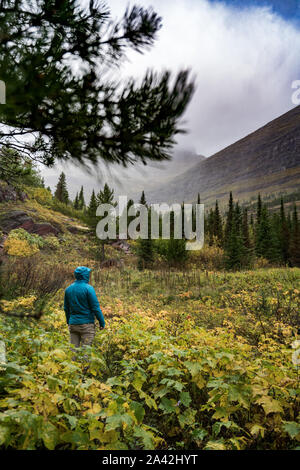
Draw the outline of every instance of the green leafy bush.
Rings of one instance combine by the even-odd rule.
[[[51,193],[48,189],[44,188],[43,188],[26,187],[26,191],[29,197],[32,199],[36,200],[39,204],[44,205],[48,207],[51,207],[53,198]]]
[[[299,269],[265,271],[215,275],[202,273],[202,278],[186,273],[167,273],[166,277],[152,272],[132,270],[122,274],[96,272],[94,278],[96,289],[101,286],[101,304],[107,321],[106,330],[97,331],[94,346],[77,350],[75,361],[69,343],[68,330],[61,302],[55,301],[38,323],[0,316],[0,327],[7,349],[7,364],[0,373],[3,385],[0,392],[0,447],[10,449],[161,449],[246,450],[298,449],[300,440],[300,394],[298,369],[292,360],[294,335],[299,309]],[[28,305],[30,298],[19,298],[3,305],[6,309],[15,308],[15,303]],[[162,310],[162,298],[167,284],[172,286],[173,299],[168,294],[168,301]],[[147,296],[147,285],[151,295]]]
[[[39,248],[43,248],[45,244],[45,243],[44,239],[40,236],[36,234],[32,234],[28,232],[22,228],[17,229],[11,230],[7,238],[7,240],[11,240],[15,239],[20,240],[25,240],[31,245],[35,245]]]
[[[162,256],[169,265],[180,266],[184,265],[188,258],[188,253],[186,249],[186,241],[183,239],[172,239],[167,240],[163,239],[159,239],[155,241],[155,247],[158,254]]]

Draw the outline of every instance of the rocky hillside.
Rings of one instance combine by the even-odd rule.
[[[15,240],[24,240],[35,250],[29,255],[38,253],[39,258],[44,263],[61,263],[65,266],[70,267],[70,274],[74,268],[74,260],[81,259],[81,264],[93,267],[109,268],[116,266],[122,268],[125,264],[129,264],[134,261],[130,245],[125,241],[118,240],[109,242],[105,247],[105,260],[102,259],[103,252],[95,241],[91,229],[83,221],[72,215],[66,215],[52,208],[46,204],[40,204],[30,193],[30,188],[27,188],[28,192],[19,191],[0,180],[0,265],[11,256],[21,257],[26,256],[22,250],[24,246],[18,247],[11,237]],[[42,193],[47,191],[41,188]]]
[[[214,155],[200,162],[177,177],[164,186],[159,186],[153,191],[147,193],[148,200],[152,202],[171,202],[194,201],[199,191],[202,201],[208,205],[216,199],[223,200],[228,197],[228,193],[231,189],[235,196],[241,200],[256,195],[259,191],[263,194],[277,193],[281,191],[291,192],[299,188],[300,178],[300,105],[287,113],[274,120],[263,127]]]

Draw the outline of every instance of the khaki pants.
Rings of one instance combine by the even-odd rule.
[[[92,345],[94,339],[95,333],[95,324],[93,323],[89,323],[87,324],[69,325],[70,339],[71,342],[76,348],[85,345]]]

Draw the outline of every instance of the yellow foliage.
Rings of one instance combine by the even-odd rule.
[[[22,309],[22,311],[30,310],[34,307],[34,303],[37,299],[37,297],[35,296],[29,296],[27,297],[19,297],[11,301],[3,300],[0,301],[0,303],[1,307],[4,312],[10,312],[15,311],[19,309]]]
[[[35,200],[39,203],[45,205],[45,204],[49,204],[50,205],[52,201],[52,195],[50,191],[48,189],[44,188],[39,188],[29,187],[25,189],[31,198]]]
[[[29,244],[27,240],[16,239],[12,238],[7,238],[5,241],[4,245],[4,249],[7,254],[11,256],[25,257],[34,255],[35,254],[39,252],[39,250],[38,246],[33,244]]]
[[[253,273],[226,275],[212,273],[204,274],[198,289],[181,279],[179,284],[165,293],[142,290],[143,274],[138,273],[140,284],[124,296],[114,274],[110,280],[108,274],[103,280],[95,275],[95,284],[106,321],[106,327],[103,331],[97,329],[94,344],[88,351],[78,350],[73,358],[63,306],[63,295],[55,300],[37,325],[21,321],[12,328],[0,318],[0,326],[7,341],[8,357],[18,361],[27,372],[16,386],[13,378],[1,400],[0,426],[9,430],[9,445],[14,448],[39,448],[43,445],[32,430],[47,423],[47,438],[42,441],[47,448],[86,449],[102,449],[109,450],[127,448],[159,449],[196,447],[210,450],[253,449],[294,449],[299,439],[299,375],[292,359],[293,350],[299,346],[285,312],[292,310],[298,312],[298,289],[290,288],[297,285],[298,271],[278,271],[277,279],[282,279],[282,290],[278,297],[279,307],[274,301],[280,288],[274,275]],[[15,300],[29,308],[35,299],[21,298]],[[260,283],[266,291],[263,304],[259,296]],[[25,445],[22,438],[27,428],[30,439]],[[279,274],[293,273],[295,277],[290,280]],[[267,290],[268,278],[272,289]],[[5,309],[14,305],[4,304]]]
[[[59,248],[60,244],[58,238],[54,236],[48,236],[44,239],[45,241],[47,246],[48,246],[53,249],[55,249]]]

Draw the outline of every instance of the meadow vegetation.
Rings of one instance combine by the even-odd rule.
[[[161,75],[149,70],[142,80],[129,79],[121,88],[119,82],[108,81],[106,71],[121,66],[128,50],[142,52],[153,45],[163,22],[154,10],[132,5],[117,22],[103,3],[60,1],[1,2],[0,77],[9,87],[10,100],[1,109],[4,132],[0,136],[0,447],[9,450],[113,450],[117,449],[208,450],[243,450],[300,449],[299,307],[300,239],[298,169],[284,169],[284,180],[290,179],[288,198],[278,197],[282,187],[282,171],[257,178],[242,193],[239,182],[220,188],[221,196],[232,191],[243,196],[243,205],[230,194],[228,206],[218,206],[215,182],[206,196],[209,210],[205,214],[205,246],[199,253],[186,253],[185,238],[175,239],[173,214],[170,240],[135,240],[123,251],[95,237],[97,205],[107,203],[116,207],[114,191],[107,183],[93,189],[89,203],[81,186],[72,200],[65,173],[60,174],[55,188],[46,188],[35,161],[50,167],[59,161],[96,168],[100,162],[124,164],[168,160],[181,127],[182,117],[194,91],[194,82],[188,70],[180,70],[175,76],[166,69]],[[74,269],[81,264],[92,268],[92,283],[99,298],[106,322],[105,329],[97,331],[93,345],[71,350],[63,304],[65,287],[72,282]],[[104,268],[104,260],[121,261],[118,268]],[[265,198],[267,190],[276,196],[277,209]],[[256,194],[256,187],[267,188],[262,196]],[[148,205],[143,191],[140,202]],[[127,211],[135,202],[129,200]],[[195,204],[192,217],[195,227]]]
[[[129,242],[131,249],[128,255],[106,243],[105,257],[124,260],[121,269],[101,267],[101,246],[84,224],[84,218],[77,219],[75,207],[56,201],[48,190],[39,187],[31,189],[28,200],[21,203],[4,203],[0,205],[0,215],[14,208],[25,210],[38,220],[48,221],[60,230],[57,236],[42,237],[19,229],[11,230],[4,240],[0,271],[0,342],[5,344],[6,360],[0,364],[0,448],[5,449],[147,449],[260,450],[300,448],[300,385],[299,366],[296,361],[299,347],[300,271],[299,267],[279,267],[260,256],[250,268],[226,270],[224,264],[224,249],[218,241],[218,224],[214,223],[209,241],[201,251],[186,254],[179,264],[174,255],[176,243],[159,240],[151,247],[155,261],[150,269],[138,269],[139,251],[150,247],[137,241]],[[63,306],[64,288],[73,281],[73,270],[78,264],[92,267],[91,283],[95,287],[106,321],[106,329],[97,331],[94,346],[78,349],[75,360],[70,344]],[[236,231],[231,230],[231,240],[237,240]],[[217,221],[217,207],[211,220]],[[250,237],[256,232],[250,228]],[[81,210],[84,217],[89,212]]]
[[[299,269],[265,269],[236,273],[207,272],[197,269],[186,271],[141,271],[127,266],[123,271],[95,269],[92,277],[107,323],[106,329],[97,332],[94,346],[78,351],[76,361],[72,359],[63,307],[63,288],[69,277],[62,266],[56,269],[56,281],[62,285],[36,287],[34,282],[20,289],[17,297],[1,301],[1,335],[7,347],[7,364],[1,364],[0,441],[3,447],[13,449],[284,449],[299,448],[300,435],[299,408],[299,367],[292,363],[293,345],[299,319]],[[40,296],[39,291],[50,295],[40,320],[30,318]]]

